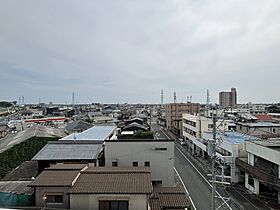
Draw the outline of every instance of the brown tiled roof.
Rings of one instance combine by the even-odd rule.
[[[64,186],[72,186],[72,184],[75,179],[78,175],[80,171],[65,171],[53,170],[55,171],[49,170],[44,170],[29,186],[33,187],[40,186],[47,186],[51,187],[51,186],[55,187]]]
[[[166,208],[186,208],[190,206],[190,204],[186,194],[159,194],[159,198],[160,206]]]
[[[153,188],[153,192],[155,193],[166,194],[175,194],[173,193],[180,194],[185,194],[185,192],[180,186],[172,187],[160,187],[156,186]]]
[[[190,207],[190,203],[186,193],[185,193],[181,187],[177,186],[178,187],[156,187],[153,189],[153,193],[149,198],[149,204],[151,208],[151,210],[159,210],[167,208],[188,208]]]
[[[64,163],[58,163],[58,164],[50,166],[51,167],[44,169],[47,170],[79,170],[79,171],[83,169],[88,165],[86,164],[80,164]]]
[[[150,173],[150,168],[148,167],[89,167],[82,173]]]
[[[255,114],[257,115],[252,115],[254,116],[259,119],[257,120],[260,121],[271,121],[272,120],[272,116],[266,115],[262,114],[264,115],[260,114],[259,115]]]
[[[152,193],[152,189],[150,172],[148,168],[142,167],[128,167],[124,168],[118,167],[90,167],[82,173],[73,187],[69,192],[71,194],[133,194],[148,194]]]

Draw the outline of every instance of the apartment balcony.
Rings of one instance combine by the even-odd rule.
[[[238,158],[236,158],[235,165],[241,170],[245,172],[262,182],[269,185],[275,189],[278,190],[280,190],[280,180],[277,176],[273,175],[270,174],[258,167],[254,166],[251,165],[246,162],[245,162]]]

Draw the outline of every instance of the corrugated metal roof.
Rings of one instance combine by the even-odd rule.
[[[0,184],[0,192],[12,193],[19,194],[32,195],[34,191],[31,187],[28,187],[28,185],[33,181],[1,181]]]
[[[112,134],[116,128],[116,126],[107,125],[105,126],[99,125],[88,129],[80,133],[72,134],[65,137],[59,140],[105,140],[108,136]],[[75,139],[74,137],[75,135]]]
[[[233,144],[237,144],[244,143],[244,141],[249,140],[257,140],[258,138],[251,136],[247,135],[237,132],[230,131],[226,131],[224,132],[217,132],[216,136],[218,137],[216,138],[220,138],[224,141],[226,141]],[[213,138],[213,136],[212,132],[204,132],[203,134],[203,138],[208,140]]]
[[[97,159],[100,152],[102,148],[102,144],[93,144],[91,143],[87,144],[71,143],[73,144],[65,143],[67,144],[59,143],[49,143],[43,147],[32,159],[33,160],[92,160]]]

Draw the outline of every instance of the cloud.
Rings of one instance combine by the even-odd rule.
[[[80,102],[143,102],[160,103],[160,90],[164,89],[166,102],[172,101],[173,91],[177,91],[178,99],[185,100],[187,95],[192,95],[195,101],[206,102],[206,89],[210,89],[212,101],[216,102],[219,91],[237,87],[240,102],[273,102],[280,98],[280,93],[271,90],[279,89],[280,46],[280,2],[276,0],[267,1],[259,0],[245,2],[240,0],[218,1],[176,0],[178,1],[160,0],[154,1],[142,0],[130,1],[126,0],[116,1],[111,0],[103,1],[39,1],[31,0],[23,1],[8,0],[0,2],[0,31],[0,86],[1,90],[0,98],[11,100],[16,99],[19,95],[25,95],[26,101],[37,102],[37,97],[45,98],[46,101],[63,102],[71,100],[71,92],[75,91],[76,95]]]

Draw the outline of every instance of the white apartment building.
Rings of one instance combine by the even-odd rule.
[[[105,141],[105,166],[126,167],[132,167],[143,166],[150,167],[151,171],[151,178],[153,184],[160,184],[164,187],[173,187],[175,183],[173,167],[174,167],[174,140],[160,140],[146,139],[144,140],[130,139],[128,140],[109,140]]]
[[[206,145],[202,143],[203,135],[203,133],[208,131],[212,131],[213,127],[213,122],[212,118],[208,118],[203,116],[187,114],[183,114],[183,135],[184,139],[187,143],[188,148],[194,153],[202,155],[204,157],[206,153]],[[235,129],[235,125],[232,121],[224,120],[218,120],[217,125],[219,127],[216,129],[222,131],[227,130],[231,130]]]
[[[247,141],[245,144],[245,149],[248,154],[247,158],[237,158],[236,163],[237,167],[244,173],[245,171],[245,187],[255,194],[272,199],[276,199],[280,204],[280,181],[279,177],[280,171],[280,139],[271,139],[269,140]]]

